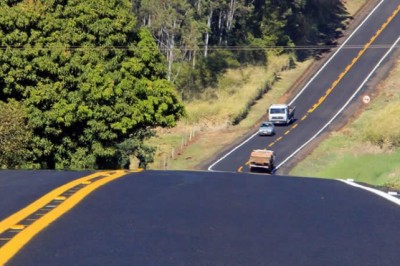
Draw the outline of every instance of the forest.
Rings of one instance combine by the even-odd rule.
[[[250,65],[262,65],[268,67],[269,55],[290,54],[295,62],[318,56],[335,46],[350,18],[342,2],[338,0],[224,0],[216,1],[200,0],[0,0],[0,169],[115,169],[128,167],[130,156],[136,157],[143,168],[153,160],[155,149],[145,142],[155,134],[156,127],[173,127],[185,114],[185,103],[200,96],[205,89],[215,87],[218,79],[227,69]]]

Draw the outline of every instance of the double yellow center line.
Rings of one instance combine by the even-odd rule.
[[[333,90],[350,70],[366,51],[389,24],[396,16],[400,11],[400,6],[399,4],[392,14],[382,25],[372,37],[367,44],[365,44],[363,48],[345,69],[332,84],[329,89],[327,89],[324,96],[320,97],[316,103],[308,110],[306,115],[301,118],[301,121],[305,120],[308,116],[310,114],[314,112],[316,108],[318,108],[326,99],[330,95]],[[279,136],[275,141],[271,142],[268,146],[269,149],[271,147],[283,139],[283,136]],[[299,126],[297,122],[293,126],[284,133],[285,136],[289,134],[292,130]],[[238,172],[242,172],[243,166],[238,167]],[[246,162],[245,165],[249,165],[249,162]]]
[[[0,265],[4,265],[26,244],[37,234],[46,227],[76,205],[88,195],[99,187],[127,174],[130,171],[119,170],[111,171],[98,172],[70,182],[55,189],[19,211],[0,222]]]

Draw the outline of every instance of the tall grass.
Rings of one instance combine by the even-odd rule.
[[[153,169],[177,169],[181,170],[192,169],[201,162],[211,157],[225,146],[230,144],[236,139],[249,131],[265,114],[268,106],[279,99],[301,75],[310,64],[312,60],[298,63],[295,69],[285,70],[292,62],[287,54],[279,57],[271,57],[269,67],[250,66],[234,70],[230,70],[220,79],[218,88],[209,89],[202,98],[186,103],[187,117],[178,123],[177,127],[170,129],[159,129],[157,137],[152,139],[150,144],[157,146],[157,154],[154,163],[148,166]],[[241,118],[238,124],[234,125],[233,121],[240,115],[243,110],[247,110],[247,115]],[[274,90],[259,92],[269,84],[272,84],[275,79]],[[188,137],[198,138],[191,142]],[[175,156],[171,157],[172,152]]]
[[[292,64],[289,54],[277,57],[270,55],[267,68],[263,67],[245,67],[234,70],[229,70],[218,82],[218,88],[208,88],[199,99],[185,104],[188,113],[188,117],[179,122],[176,128],[170,129],[160,129],[157,137],[152,140],[152,144],[158,147],[155,162],[149,168],[158,169],[166,164],[166,168],[183,170],[188,169],[193,169],[201,162],[207,160],[238,138],[248,133],[259,120],[263,118],[269,105],[276,102],[286,102],[286,93],[293,85],[306,71],[312,60],[296,63],[296,68],[283,70]],[[352,16],[367,0],[351,0],[344,3]],[[189,145],[185,145],[185,141],[189,141],[190,136],[194,136],[195,140]],[[268,84],[274,87],[268,91],[263,91]],[[235,119],[238,124],[233,126]],[[172,152],[175,156],[171,157]]]
[[[400,102],[395,102],[387,105],[383,108],[377,111],[376,115],[375,115],[370,119],[370,123],[368,123],[363,131],[364,139],[380,147],[399,148],[400,146],[400,123],[399,119],[400,109]]]
[[[186,106],[189,116],[185,122],[194,123],[201,123],[201,119],[205,123],[209,123],[213,125],[220,124],[232,123],[240,117],[243,111],[248,112],[252,105],[266,93],[266,88],[270,83],[274,81],[275,75],[288,67],[290,58],[289,54],[276,57],[270,58],[271,64],[267,67],[253,66],[230,70],[218,81],[218,88],[209,88],[208,91],[213,90],[213,96],[206,100],[202,99],[187,103]],[[211,95],[210,91],[205,93]]]

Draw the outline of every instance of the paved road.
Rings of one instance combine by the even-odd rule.
[[[42,265],[191,265],[301,265],[310,266],[381,265],[398,265],[399,260],[400,232],[399,228],[400,214],[399,206],[373,194],[347,185],[339,181],[280,176],[271,176],[251,174],[172,171],[147,171],[140,173],[131,173],[100,188],[39,234],[8,263],[15,266]],[[0,205],[2,214],[5,205]],[[33,176],[31,182],[38,178]],[[39,188],[33,187],[32,192]]]
[[[277,134],[273,137],[260,137],[255,135],[245,143],[234,150],[221,160],[211,165],[209,170],[230,171],[249,171],[246,162],[252,149],[268,148],[276,151],[278,173],[281,166],[297,152],[327,124],[334,118],[338,120],[347,116],[346,112],[336,117],[337,113],[346,105],[347,101],[353,97],[352,102],[361,100],[364,91],[368,89],[368,81],[373,78],[380,65],[387,63],[394,50],[391,50],[392,46],[399,42],[400,8],[400,0],[387,0],[375,8],[366,19],[346,40],[343,47],[336,49],[334,54],[300,93],[289,102],[296,107],[296,120],[292,125],[284,127],[277,127]]]
[[[352,49],[342,49],[298,98],[292,99],[297,108],[297,127],[279,127],[277,138],[253,138],[229,157],[229,163],[222,161],[214,166],[214,170],[224,170],[228,172],[146,171],[139,173],[130,173],[100,187],[81,202],[39,233],[14,257],[9,261],[9,265],[221,265],[353,265],[398,265],[400,260],[399,206],[370,192],[353,187],[339,181],[272,175],[261,175],[235,172],[246,162],[243,154],[249,153],[252,148],[266,147],[272,143],[281,163],[326,123],[358,88],[399,36],[400,17],[396,14],[385,24],[400,4],[400,0],[386,0],[348,42]],[[26,171],[0,171],[0,219],[4,219],[42,195],[63,184],[89,174],[89,172]],[[313,112],[308,111],[324,95],[341,73],[346,73]],[[82,189],[89,188],[94,185],[87,181]],[[368,43],[378,31],[377,38]],[[289,134],[283,135],[287,129],[291,129]]]
[[[55,188],[80,177],[90,174],[92,172],[86,171],[48,171],[42,170],[34,171],[0,170],[0,221],[14,213]]]

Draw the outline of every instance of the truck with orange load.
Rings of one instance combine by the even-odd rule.
[[[274,168],[275,159],[275,155],[274,151],[265,149],[256,149],[251,152],[249,160],[249,171],[251,172],[255,170],[264,170],[270,173],[271,173]]]

